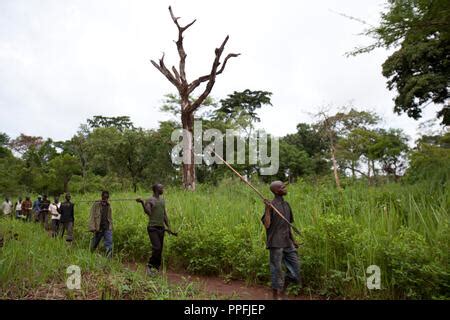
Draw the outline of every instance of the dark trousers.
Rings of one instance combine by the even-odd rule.
[[[152,249],[151,257],[149,258],[148,265],[150,268],[154,268],[158,270],[160,269],[162,260],[162,256],[164,237],[164,227],[158,227],[148,226],[147,229],[150,240],[151,241]]]
[[[70,242],[73,241],[73,228],[74,222],[72,221],[63,221],[65,222],[60,222],[61,236],[62,237],[63,237],[65,232],[67,231],[66,241]]]
[[[51,220],[51,219],[50,215],[48,211],[41,211],[39,214],[39,219],[43,228],[46,230],[50,230],[50,224],[49,220]]]
[[[102,238],[104,238],[104,246],[106,251],[106,255],[108,259],[112,258],[113,242],[112,234],[112,230],[103,230],[105,231],[101,231],[95,232],[91,242],[91,251],[95,250],[99,244]]]
[[[289,283],[293,283],[301,285],[300,276],[300,267],[297,252],[295,247],[290,248],[270,248],[270,268],[271,274],[272,288],[280,290],[286,288]],[[283,262],[286,268],[286,273],[283,278],[283,273],[282,266]]]
[[[52,237],[56,238],[58,234],[60,223],[61,222],[57,219],[52,219]]]

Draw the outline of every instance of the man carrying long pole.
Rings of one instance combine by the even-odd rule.
[[[267,235],[266,246],[270,253],[270,267],[273,295],[273,299],[281,299],[289,284],[293,283],[301,286],[300,273],[300,266],[297,251],[298,246],[295,241],[292,234],[291,229],[298,234],[301,232],[293,225],[293,216],[291,208],[288,202],[283,198],[287,193],[286,187],[284,183],[280,181],[275,181],[271,183],[270,188],[275,197],[272,201],[267,200],[261,192],[257,189],[241,175],[226,161],[221,156],[216,153],[215,156],[219,159],[244,182],[259,195],[265,204],[265,211],[261,220],[265,226]],[[282,263],[286,266],[287,272],[283,278]]]

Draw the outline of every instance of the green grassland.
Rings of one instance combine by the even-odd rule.
[[[448,299],[450,295],[449,252],[450,237],[449,212],[450,197],[447,186],[388,184],[370,187],[362,183],[349,184],[343,191],[338,191],[330,183],[316,184],[301,182],[289,185],[287,198],[294,212],[295,225],[301,230],[299,254],[305,292],[336,298],[379,299]],[[76,203],[75,242],[70,248],[62,239],[50,239],[38,225],[2,220],[0,230],[6,239],[9,234],[18,233],[18,240],[8,239],[0,252],[0,281],[1,297],[23,297],[44,284],[66,279],[65,268],[72,264],[79,265],[91,279],[97,289],[95,298],[160,298],[171,299],[196,297],[195,288],[173,288],[162,278],[146,279],[143,273],[133,272],[124,267],[124,262],[139,262],[143,266],[150,253],[150,246],[146,229],[147,219],[140,205],[134,201],[112,202],[114,225],[114,260],[110,264],[100,253],[92,254],[88,250],[91,234],[86,230],[90,204],[79,200],[97,199],[99,194],[74,195],[72,200]],[[165,268],[186,270],[191,273],[219,276],[230,279],[241,279],[253,283],[269,284],[268,252],[265,248],[265,231],[260,221],[264,206],[251,190],[235,180],[223,180],[219,186],[200,185],[195,193],[168,186],[165,192],[167,210],[173,229],[179,233],[178,237],[166,236],[164,255]],[[366,284],[366,267],[377,264],[381,270],[381,290],[368,290]],[[141,190],[137,193],[111,192],[111,199],[143,197],[150,196],[149,191]],[[267,184],[256,186],[269,197]],[[70,298],[84,298],[71,295],[69,291],[66,296]],[[89,287],[84,294],[89,296]]]

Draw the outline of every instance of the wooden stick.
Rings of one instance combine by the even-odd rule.
[[[136,198],[126,198],[122,199],[108,199],[108,202],[115,201],[136,201]],[[98,202],[102,201],[101,199],[99,200],[83,200],[73,201],[76,202]]]
[[[225,163],[225,165],[231,170],[244,182],[260,196],[262,200],[266,200],[265,196],[249,182],[238,172],[226,161],[223,158],[213,151],[215,156]],[[280,211],[271,203],[269,203],[270,207],[286,222],[287,222],[298,235],[300,235],[300,231],[290,222],[286,219]]]

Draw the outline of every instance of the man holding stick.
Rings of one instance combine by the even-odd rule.
[[[149,222],[147,227],[147,231],[152,245],[152,252],[147,265],[147,273],[150,275],[154,274],[155,270],[159,271],[161,267],[164,238],[165,226],[167,226],[167,231],[170,231],[170,227],[165,207],[165,201],[161,196],[164,192],[164,188],[162,184],[156,184],[152,186],[153,192],[153,196],[144,202],[141,198],[136,199],[137,202],[141,203],[145,213],[149,218]]]
[[[298,247],[293,238],[290,225],[285,220],[293,224],[293,216],[292,211],[288,202],[284,201],[283,197],[288,193],[283,182],[279,181],[273,181],[270,186],[271,191],[275,196],[274,201],[264,200],[266,206],[264,214],[261,220],[266,228],[267,236],[266,246],[270,253],[270,267],[273,295],[273,299],[280,299],[290,283],[294,283],[300,285],[300,270],[299,261],[296,248]],[[273,206],[282,214],[285,219],[282,219],[279,215],[274,213]],[[282,262],[286,267],[287,271],[283,280]]]

